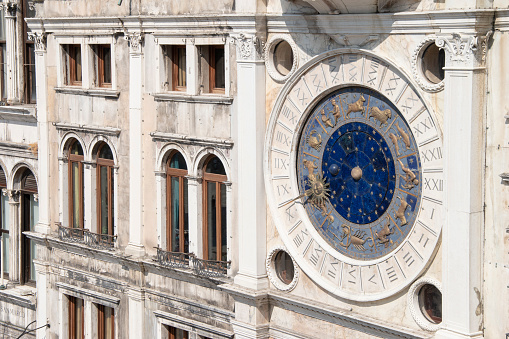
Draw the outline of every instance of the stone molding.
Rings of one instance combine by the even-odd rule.
[[[283,246],[277,246],[270,251],[266,259],[266,268],[267,274],[269,279],[273,285],[275,287],[279,290],[283,291],[288,292],[294,289],[298,283],[299,277],[299,269],[293,257],[289,253]],[[291,258],[294,268],[294,276],[290,284],[286,285],[278,278],[276,270],[274,264],[274,260],[277,253],[282,251],[286,252]]]
[[[80,287],[60,282],[57,282],[56,285],[61,292],[65,294],[70,294],[78,296],[86,296],[96,303],[101,304],[107,303],[114,306],[118,306],[120,302],[120,298],[98,292]]]
[[[14,204],[19,203],[20,192],[19,190],[11,189],[4,189],[6,188],[2,189],[2,193],[3,195],[8,197],[9,199],[9,203],[13,203]]]
[[[264,58],[266,66],[267,71],[270,77],[274,80],[278,82],[284,82],[293,75],[298,67],[299,53],[296,43],[293,40],[290,35],[282,34],[276,34],[271,37],[267,43],[264,49]],[[275,68],[274,62],[273,55],[275,48],[281,41],[286,41],[290,46],[292,50],[293,58],[292,67],[290,71],[287,75],[283,75],[278,72]]]
[[[27,34],[28,36],[28,40],[33,41],[34,41],[35,47],[35,52],[46,52],[46,44],[47,42],[46,37],[46,33],[44,32],[29,32]]]
[[[229,149],[233,148],[234,143],[233,140],[227,139],[208,138],[202,137],[190,137],[186,135],[176,134],[172,133],[156,132],[151,132],[150,135],[154,140],[158,140],[166,142],[174,142],[178,144],[183,144],[198,145],[206,147],[212,146],[213,147]]]
[[[422,73],[421,68],[421,59],[427,47],[435,43],[437,39],[437,35],[431,35],[423,39],[416,47],[412,55],[411,61],[412,67],[412,71],[414,79],[417,83],[424,91],[431,92],[438,92],[444,90],[444,81],[434,84],[427,80]]]
[[[70,131],[86,133],[99,134],[113,136],[117,136],[121,133],[121,129],[117,128],[109,127],[89,126],[85,125],[70,124],[62,123],[53,123],[56,129],[62,131]]]
[[[418,297],[419,292],[421,287],[427,284],[435,286],[441,293],[443,293],[441,283],[435,279],[427,277],[425,277],[416,281],[411,287],[407,295],[407,303],[410,310],[412,316],[416,323],[423,329],[427,331],[434,332],[440,329],[441,325],[432,323],[424,317],[420,309]]]

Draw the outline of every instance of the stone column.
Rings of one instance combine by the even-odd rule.
[[[47,310],[48,308],[47,284],[48,282],[48,266],[41,263],[37,261],[34,261],[35,271],[36,269],[37,293],[36,295],[37,299],[36,320],[37,328],[39,328],[36,332],[36,338],[41,339],[47,338],[49,334],[49,327],[42,327],[47,323],[49,318]]]
[[[233,128],[237,129],[237,181],[236,194],[238,238],[238,259],[239,271],[235,278],[235,283],[251,289],[263,289],[268,287],[268,282],[265,270],[266,242],[266,203],[263,173],[263,149],[264,145],[266,113],[265,109],[265,65],[261,53],[261,41],[257,36],[242,33],[235,37],[237,49],[237,101],[236,124]]]
[[[129,308],[128,312],[129,316],[129,338],[134,339],[143,338],[145,337],[144,322],[144,312],[145,308],[144,304],[145,296],[144,290],[133,289],[129,289],[127,294],[129,298]]]
[[[35,228],[36,232],[47,234],[50,232],[50,217],[49,213],[50,207],[50,198],[49,189],[52,178],[50,169],[49,158],[50,151],[49,146],[49,129],[51,125],[48,118],[47,105],[48,90],[46,81],[47,77],[46,70],[46,34],[39,32],[33,32],[28,34],[28,39],[34,41],[36,64],[37,106],[37,119],[39,135],[38,146],[38,168],[39,178],[43,179],[38,181],[39,207],[39,221]]]
[[[445,197],[445,221],[442,238],[443,249],[442,256],[443,310],[443,329],[437,333],[437,338],[483,338],[482,294],[483,288],[482,245],[484,221],[483,216],[483,192],[485,153],[485,89],[486,71],[484,65],[486,49],[486,36],[481,37],[452,34],[452,36],[440,37],[436,40],[436,45],[446,50],[444,122]]]
[[[7,84],[7,103],[15,103],[19,102],[18,93],[18,81],[16,57],[17,53],[16,44],[17,37],[16,32],[16,13],[17,7],[16,3],[8,2],[2,5],[5,13],[6,35],[6,54]]]
[[[125,37],[129,43],[129,140],[129,176],[130,180],[129,189],[129,243],[126,249],[126,253],[136,256],[142,256],[146,253],[143,244],[143,203],[142,146],[142,96],[143,68],[142,37],[139,32],[128,33]]]
[[[10,230],[9,234],[10,238],[10,262],[9,266],[10,270],[9,275],[9,280],[14,281],[20,281],[20,272],[21,268],[20,257],[20,244],[21,226],[19,221],[20,213],[20,195],[18,190],[5,189],[1,191],[4,195],[9,197],[10,213]]]
[[[187,176],[188,190],[188,212],[189,234],[189,252],[195,254],[199,258],[203,258],[203,248],[202,244],[203,240],[202,233],[202,223],[200,218],[202,209],[201,198],[200,200],[201,195],[198,191],[201,183],[201,178],[191,176]]]

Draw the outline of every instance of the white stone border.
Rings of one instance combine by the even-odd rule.
[[[407,295],[407,302],[412,316],[416,323],[423,329],[427,331],[434,332],[440,329],[441,324],[436,324],[429,321],[424,315],[421,310],[419,303],[419,293],[421,288],[425,285],[429,284],[435,286],[442,294],[442,287],[440,282],[433,278],[425,277],[417,280],[411,287]]]
[[[429,81],[425,76],[422,71],[422,57],[424,52],[430,45],[435,43],[437,36],[433,35],[432,36],[428,36],[420,42],[418,46],[415,49],[412,56],[412,70],[413,76],[415,80],[422,89],[428,92],[438,92],[444,90],[444,80],[436,84]]]
[[[268,277],[271,282],[278,290],[285,291],[289,291],[293,290],[296,286],[298,281],[299,275],[299,270],[295,260],[286,248],[282,246],[277,246],[270,251],[266,259],[266,269]],[[290,284],[286,284],[281,281],[278,276],[274,264],[274,260],[277,253],[282,251],[287,252],[285,253],[291,257],[294,268],[294,275],[293,279]]]
[[[293,40],[291,39],[289,35],[277,34],[272,36],[266,45],[264,59],[265,57],[266,68],[268,73],[272,79],[278,82],[284,82],[290,78],[294,74],[298,67],[298,50],[297,46]],[[292,50],[293,58],[292,67],[290,71],[287,75],[283,75],[276,70],[274,63],[273,56],[274,50],[277,44],[282,41],[286,41],[290,46]]]

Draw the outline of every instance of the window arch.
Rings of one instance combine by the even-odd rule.
[[[35,258],[35,245],[34,241],[28,238],[23,232],[27,231],[32,232],[38,222],[39,212],[38,200],[37,191],[38,193],[36,178],[30,169],[26,168],[21,175],[20,186],[21,220],[21,265],[22,269],[20,279],[22,283],[35,283],[35,270],[33,262]]]
[[[227,236],[226,213],[226,187],[225,182],[227,179],[226,173],[223,165],[217,156],[211,155],[205,162],[203,168],[203,232],[204,254],[204,259],[208,260],[227,261]]]
[[[69,226],[73,228],[84,228],[84,170],[83,165],[84,155],[82,147],[78,140],[74,139],[70,144],[68,148],[68,182]]]
[[[97,217],[98,233],[109,235],[113,235],[114,231],[114,161],[113,154],[110,147],[105,142],[101,142],[96,151],[97,175]]]
[[[189,235],[188,212],[188,206],[187,169],[187,165],[183,156],[177,151],[173,151],[168,158],[166,166],[166,205],[167,249],[168,251],[189,253]]]

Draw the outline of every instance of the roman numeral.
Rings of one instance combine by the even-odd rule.
[[[393,91],[397,88],[398,84],[398,81],[401,79],[397,75],[393,73],[393,77],[391,78],[390,79],[388,83],[388,87],[386,90],[386,92],[390,92],[391,97],[393,95]]]
[[[395,281],[398,279],[396,272],[393,266],[392,266],[388,268],[387,267],[386,272],[390,282],[394,282]]]
[[[294,215],[292,215],[292,206],[291,206],[287,208],[285,213],[286,213],[287,216],[289,221],[291,221],[294,217]]]
[[[283,196],[289,194],[289,189],[288,184],[282,184],[284,185],[279,185],[277,186],[278,196]]]
[[[291,123],[295,125],[297,121],[296,118],[297,118],[295,114],[292,109],[285,105],[282,110],[281,114],[287,118]]]
[[[316,266],[323,250],[319,248],[315,248],[314,251],[315,252],[311,254],[309,260]]]
[[[403,257],[403,259],[409,268],[412,264],[413,264],[415,260],[414,261],[412,254],[411,256],[410,252],[407,252]]]
[[[429,117],[420,122],[415,126],[413,126],[415,133],[416,131],[416,135],[418,135],[423,134],[434,125],[432,120]]]
[[[425,248],[429,240],[429,237],[426,237],[425,241],[424,239],[425,235],[423,234],[425,233],[423,233],[420,238],[418,242],[419,242],[420,245],[422,242],[422,247]]]
[[[280,143],[287,146],[290,146],[290,137],[284,133],[280,131],[277,131],[276,134],[276,140]]]
[[[321,79],[318,79],[317,81],[318,75],[319,74],[313,74],[310,76],[314,78],[313,79],[312,83],[315,88],[315,91],[318,92],[324,87],[321,84]]]
[[[425,162],[430,162],[434,160],[437,160],[442,159],[442,154],[441,147],[435,147],[435,148],[423,151],[421,154],[424,163]]]
[[[354,274],[356,270],[355,268],[350,269],[352,270],[347,271],[349,275],[348,280],[349,283],[356,284],[356,276]],[[353,280],[350,280],[351,279]]]
[[[287,169],[289,164],[287,159],[278,158],[274,158],[274,167],[278,169]]]
[[[349,81],[356,81],[357,73],[357,66],[353,63],[357,61],[357,57],[354,55],[350,55],[349,57],[349,61],[351,64],[352,62],[351,67],[348,72],[350,77],[349,76]]]
[[[424,183],[425,190],[426,189],[433,191],[443,191],[443,181],[442,179],[424,178],[425,182]]]
[[[337,262],[330,262],[331,268],[329,268],[327,274],[333,279],[335,279],[337,274],[337,270],[339,269],[333,265],[339,265],[339,263]]]
[[[295,89],[296,95],[299,100],[300,100],[302,105],[304,106],[308,103],[306,102],[308,98],[307,97],[305,94],[305,92],[299,87]]]
[[[377,80],[378,68],[380,64],[379,60],[375,58],[374,57],[371,61],[370,66],[370,70],[368,73],[368,84],[374,87],[375,85],[375,81]]]
[[[297,248],[300,247],[308,234],[303,230],[303,231],[295,236],[293,240]]]
[[[414,98],[414,94],[412,91],[410,95],[405,101],[405,103],[406,104],[402,105],[403,109],[404,112],[408,114],[411,109],[415,106],[415,103],[419,101],[417,98]]]

